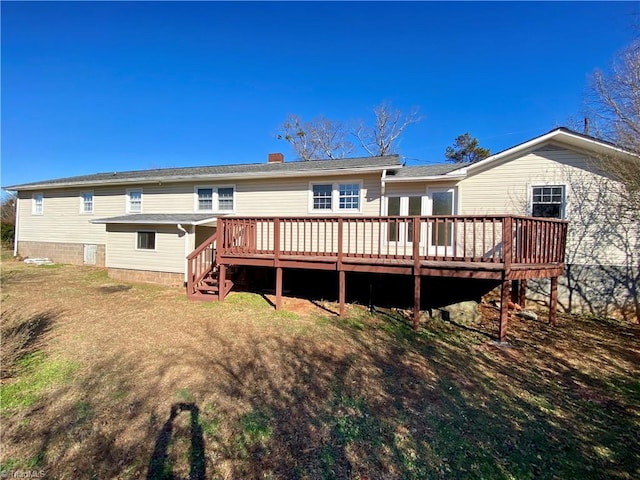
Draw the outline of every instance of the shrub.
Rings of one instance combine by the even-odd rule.
[[[0,238],[3,244],[12,244],[14,240],[15,227],[13,223],[2,223],[0,226]]]

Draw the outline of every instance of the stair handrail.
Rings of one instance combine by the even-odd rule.
[[[210,272],[214,269],[216,262],[215,263],[216,258],[215,253],[216,247],[217,233],[209,237],[199,246],[187,256],[188,273],[187,278],[187,292],[190,294],[195,292],[195,286]],[[207,249],[213,250],[211,260],[211,264],[209,268],[205,268],[202,272],[196,272],[198,263],[196,259]]]

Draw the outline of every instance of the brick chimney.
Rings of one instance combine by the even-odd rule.
[[[284,161],[284,155],[281,153],[269,153],[268,156],[268,163],[283,163]]]

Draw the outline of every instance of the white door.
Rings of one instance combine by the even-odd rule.
[[[429,250],[429,255],[452,255],[454,238],[453,223],[450,219],[440,219],[438,220],[429,222],[428,230]],[[455,188],[450,188],[436,189],[431,187],[428,191],[427,214],[436,216],[445,215],[455,215]]]
[[[387,216],[418,216],[422,215],[423,207],[423,195],[407,195],[405,196],[391,196],[387,198]],[[399,220],[392,220],[388,222],[387,239],[389,243],[397,244],[404,254],[408,255],[412,253],[413,231],[413,220]],[[420,241],[423,242],[424,236],[424,232],[420,232]]]
[[[96,265],[97,249],[97,245],[93,244],[84,244],[84,264],[89,265]]]

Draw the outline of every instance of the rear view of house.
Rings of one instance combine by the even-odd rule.
[[[395,156],[285,163],[281,154],[270,154],[265,163],[102,173],[6,187],[19,193],[15,253],[26,256],[45,256],[59,262],[105,266],[113,278],[174,284],[193,283],[195,274],[186,258],[205,243],[222,264],[261,264],[252,255],[291,255],[332,257],[329,268],[345,268],[344,258],[379,257],[377,261],[460,262],[483,264],[473,274],[489,278],[490,263],[505,265],[506,246],[513,249],[509,254],[524,260],[526,253],[539,264],[537,274],[521,274],[519,278],[556,278],[564,271],[564,240],[558,227],[547,226],[569,221],[566,275],[560,278],[559,302],[565,309],[585,308],[592,311],[625,306],[630,300],[630,286],[613,273],[638,266],[633,253],[615,240],[619,235],[603,236],[604,217],[598,202],[602,188],[619,188],[592,160],[599,155],[616,155],[635,162],[635,157],[608,143],[560,128],[494,155],[476,164],[437,164],[407,167]],[[435,266],[414,264],[396,269],[397,274],[433,275]],[[637,225],[627,226],[625,242],[637,242]],[[549,218],[546,223],[519,220],[514,217]],[[264,264],[276,268],[283,259],[272,259]],[[328,229],[341,217],[341,231]],[[511,266],[503,271],[518,279]],[[322,250],[327,241],[336,242]]]

